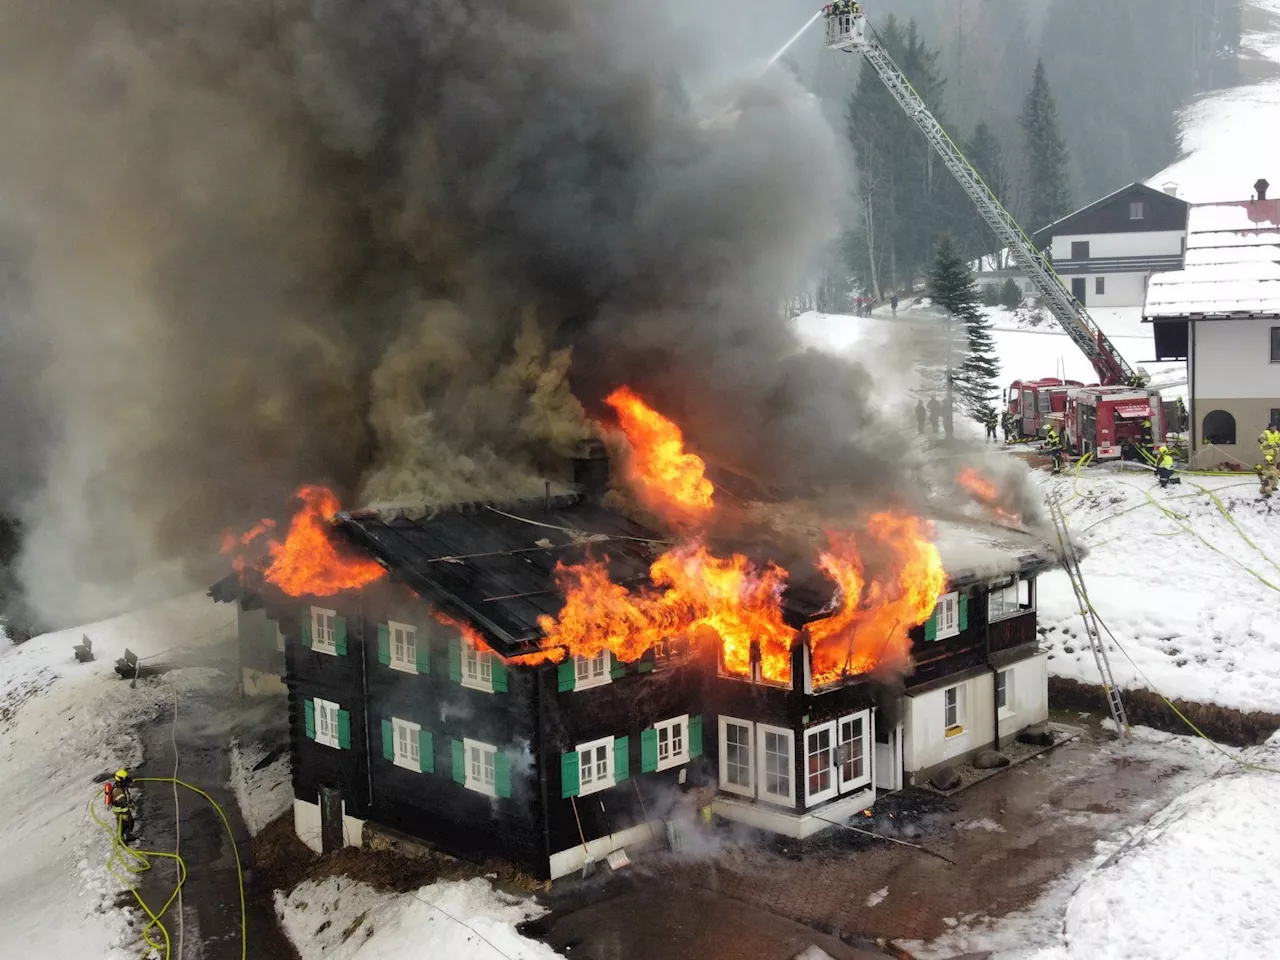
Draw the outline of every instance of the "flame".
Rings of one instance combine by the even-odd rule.
[[[565,654],[563,650],[556,649],[542,650],[509,658],[503,656],[493,649],[480,632],[470,624],[456,619],[431,607],[432,616],[442,625],[458,630],[464,642],[477,651],[488,652],[507,664],[533,666],[546,662],[558,662],[564,659]]]
[[[947,582],[939,552],[930,539],[926,523],[917,517],[892,511],[873,514],[868,520],[867,535],[889,555],[887,576],[867,584],[854,536],[828,531],[830,548],[819,557],[819,567],[837,586],[830,617],[807,624],[814,687],[883,667],[905,670],[911,658],[910,627],[926,622]]]
[[[1002,506],[1004,499],[995,484],[970,467],[965,467],[957,475],[957,483],[977,500],[989,509],[1003,522],[1021,527],[1021,515]]]
[[[705,463],[700,457],[685,451],[683,434],[678,426],[649,406],[628,387],[623,386],[611,393],[604,401],[615,410],[632,451],[628,469],[628,478],[637,496],[649,508],[661,513],[671,508],[684,513],[702,517],[712,509],[714,486],[705,476]]]
[[[266,560],[264,578],[290,596],[329,596],[347,589],[359,588],[385,575],[385,569],[374,560],[341,555],[331,536],[331,520],[339,512],[339,502],[333,492],[322,486],[304,486],[294,495],[304,504],[291,520],[284,542],[268,537],[266,541],[266,557],[259,555],[255,563],[247,548],[276,528],[272,520],[263,520],[243,534],[223,533],[223,552],[232,555],[233,568],[243,575],[248,566],[261,567]]]

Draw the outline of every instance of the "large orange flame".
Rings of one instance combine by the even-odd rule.
[[[818,561],[823,572],[838,585],[830,617],[809,623],[806,628],[810,643],[814,687],[883,667],[903,671],[909,666],[911,649],[909,630],[929,618],[947,583],[939,551],[928,538],[927,525],[918,517],[895,512],[883,512],[870,516],[866,533],[888,554],[887,575],[866,585],[862,563],[852,536],[829,532],[830,549]]]
[[[246,548],[275,528],[274,521],[264,520],[242,535],[228,533],[223,535],[223,552],[231,555],[234,568],[242,574],[249,565],[260,566],[265,562],[264,578],[290,596],[329,596],[348,589],[357,589],[385,575],[386,569],[371,559],[350,556],[340,552],[332,537],[332,518],[339,512],[339,501],[332,491],[322,486],[303,486],[295,495],[302,503],[302,508],[293,516],[284,542],[268,538],[265,558],[259,555],[259,564],[254,564]]]
[[[972,496],[995,514],[1001,521],[1014,525],[1021,526],[1021,516],[1015,511],[1008,509],[1004,504],[1004,499],[996,485],[973,468],[965,467],[958,472],[956,479],[958,484]]]
[[[643,504],[658,513],[666,513],[672,508],[696,518],[712,510],[714,487],[705,476],[705,463],[700,457],[685,451],[683,434],[678,426],[649,406],[628,387],[622,386],[604,399],[615,411],[632,452],[627,468],[629,484]]]

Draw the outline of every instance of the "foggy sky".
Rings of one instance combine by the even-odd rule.
[[[784,70],[753,80],[760,64],[803,23],[808,6],[731,3],[733,30],[706,29],[719,7],[667,19],[682,4],[607,0],[434,0],[131,2],[89,8],[63,0],[0,0],[0,249],[5,261],[0,338],[4,503],[30,524],[21,573],[36,610],[52,625],[104,616],[210,575],[221,529],[284,511],[287,495],[303,482],[332,483],[346,505],[535,495],[582,435],[603,394],[625,382],[680,419],[693,445],[772,481],[861,484],[871,495],[894,490],[897,451],[868,401],[870,381],[852,362],[797,351],[779,308],[835,234],[846,165],[841,143],[812,100]]]

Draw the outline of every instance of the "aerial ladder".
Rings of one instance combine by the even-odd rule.
[[[843,0],[826,8],[826,48],[863,55],[907,116],[913,120],[977,208],[998,239],[1035,286],[1041,301],[1093,365],[1102,385],[1143,386],[1146,380],[1145,374],[1131,369],[1078,300],[1072,296],[1044,254],[1040,252],[961,152],[881,44],[857,3]]]

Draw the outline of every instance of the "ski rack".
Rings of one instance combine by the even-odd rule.
[[[1147,379],[1129,366],[1083,307],[1068,290],[1046,257],[1042,254],[964,156],[874,34],[864,14],[843,12],[827,17],[827,49],[862,54],[908,117],[916,124],[978,210],[1001,244],[1008,248],[1016,263],[1034,284],[1045,305],[1066,332],[1087,357],[1104,385],[1143,385]]]
[[[1072,586],[1097,668],[1101,677],[1110,715],[1120,736],[1123,740],[1129,732],[1129,723],[1120,692],[1115,682],[1105,644],[1102,639],[1096,614],[1088,597],[1079,563],[1079,556],[1067,530],[1066,520],[1061,508],[1060,495],[1055,492],[1049,499],[1050,514],[1057,534],[1059,547],[1058,553]]]

